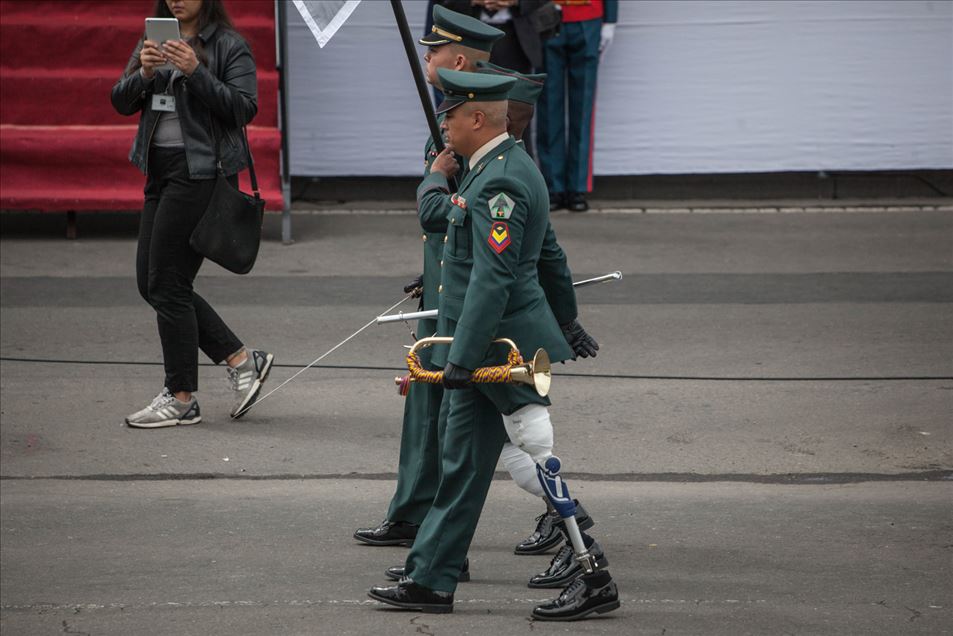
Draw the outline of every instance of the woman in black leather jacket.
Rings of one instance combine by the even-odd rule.
[[[231,416],[238,417],[256,399],[273,363],[273,354],[245,347],[214,310],[192,287],[204,257],[193,251],[188,240],[210,201],[218,167],[237,185],[237,173],[246,166],[243,128],[257,113],[257,85],[255,64],[249,46],[233,27],[221,0],[157,0],[153,16],[178,18],[182,40],[158,43],[143,39],[138,43],[124,72],[111,91],[112,106],[122,115],[140,115],[138,130],[128,158],[146,175],[145,198],[139,231],[136,270],[139,293],[156,310],[165,368],[165,387],[147,407],[125,418],[129,427],[154,428],[201,422],[200,409],[193,394],[198,388],[198,352],[199,348],[216,364],[225,361],[236,399]]]

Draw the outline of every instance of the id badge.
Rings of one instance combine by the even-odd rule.
[[[175,112],[175,98],[173,95],[163,94],[154,94],[152,97],[152,110],[166,112]]]

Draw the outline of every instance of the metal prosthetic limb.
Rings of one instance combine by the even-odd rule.
[[[561,467],[561,462],[557,456],[549,456],[542,465],[537,462],[537,476],[542,486],[546,497],[562,519],[564,523],[575,554],[575,558],[585,570],[588,575],[596,571],[596,560],[589,552],[585,545],[575,517],[576,509],[575,503],[569,493],[568,488],[559,475]]]

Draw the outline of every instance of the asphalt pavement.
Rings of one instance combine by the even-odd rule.
[[[80,215],[80,239],[67,242],[58,219],[3,214],[0,243],[0,626],[5,634],[525,634],[950,634],[953,626],[953,205],[926,206],[871,205],[837,209],[614,209],[554,214],[553,223],[577,279],[621,269],[622,281],[578,290],[581,323],[601,342],[599,358],[556,366],[552,392],[558,451],[573,489],[596,519],[595,535],[605,547],[624,602],[620,611],[580,624],[543,624],[527,619],[532,606],[550,595],[524,584],[550,557],[516,557],[511,548],[531,531],[540,507],[499,473],[471,549],[473,582],[461,585],[452,616],[423,615],[385,610],[364,595],[406,551],[357,545],[350,533],[381,520],[394,487],[402,403],[392,383],[412,336],[406,324],[373,325],[235,422],[223,370],[202,361],[199,394],[204,420],[199,426],[147,431],[124,428],[123,416],[144,406],[161,387],[162,367],[154,313],[138,296],[134,279],[135,217]],[[401,299],[401,286],[420,271],[420,238],[411,212],[395,209],[295,214],[295,244],[281,245],[278,218],[269,218],[257,269],[243,278],[206,264],[195,285],[248,345],[275,352],[278,363],[265,389],[270,390]]]

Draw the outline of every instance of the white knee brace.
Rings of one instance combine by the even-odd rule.
[[[516,484],[529,493],[538,497],[544,497],[544,492],[537,478],[536,462],[525,452],[512,443],[506,442],[503,447],[501,454],[502,463]]]
[[[552,455],[554,444],[554,438],[553,429],[547,407],[534,404],[522,408],[510,415],[502,415],[505,428],[512,444],[516,446],[527,454],[537,463],[541,464]]]

